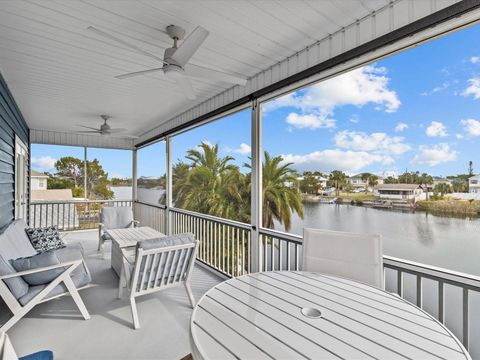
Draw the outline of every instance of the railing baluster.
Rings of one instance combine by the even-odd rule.
[[[401,297],[403,297],[403,272],[399,270],[397,272],[397,294]]]
[[[241,230],[242,234],[242,268],[242,275],[246,274],[245,273],[245,230]]]
[[[467,350],[468,352],[469,348],[469,292],[468,288],[463,288],[463,296],[462,307],[463,319],[462,323],[463,327],[463,344]]]
[[[422,279],[421,275],[417,275],[416,282],[416,302],[418,307],[421,308],[422,308],[423,297],[422,284]]]
[[[443,325],[445,321],[445,306],[444,301],[445,303],[444,283],[443,281],[439,281],[438,284],[438,319]]]
[[[225,226],[226,225],[222,224],[222,271],[225,272]]]

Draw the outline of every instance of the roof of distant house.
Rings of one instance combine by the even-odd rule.
[[[417,184],[381,184],[383,185],[379,185],[375,186],[375,189],[380,190],[414,190],[419,188],[423,188],[419,185]]]
[[[31,193],[31,200],[42,201],[46,201],[67,200],[71,200],[73,199],[72,190],[70,189],[49,189],[47,190],[32,190]]]
[[[31,170],[31,177],[39,177],[48,178],[48,175],[45,174],[34,170]]]
[[[475,175],[469,178],[469,180],[472,179],[479,179],[480,181],[480,173],[479,175]]]

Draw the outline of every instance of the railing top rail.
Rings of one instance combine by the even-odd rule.
[[[274,237],[280,239],[301,244],[303,243],[303,237],[299,235],[291,234],[275,230],[264,228],[260,228],[259,233],[260,231],[260,234]]]
[[[128,202],[132,202],[132,200],[130,199],[125,199],[103,200],[94,200],[72,199],[70,200],[60,200],[50,201],[38,200],[32,201],[31,200],[30,205],[44,204],[69,204],[88,203],[107,203]]]
[[[413,274],[419,274],[423,276],[434,280],[441,281],[455,285],[462,286],[467,285],[480,292],[480,277],[452,270],[416,262],[384,255],[383,259],[385,267],[394,269]]]
[[[170,211],[187,215],[202,219],[204,219],[212,221],[242,229],[249,230],[251,230],[251,225],[236,221],[227,219],[220,218],[215,216],[194,212],[187,210],[171,207]]]
[[[164,210],[166,209],[166,205],[160,204],[148,203],[148,202],[136,200],[135,203],[136,203],[140,204],[157,208],[164,209]]]

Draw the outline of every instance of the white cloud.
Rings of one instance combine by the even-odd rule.
[[[49,156],[44,156],[40,157],[32,157],[31,160],[32,166],[43,170],[50,170],[54,168],[55,163],[57,160]]]
[[[459,133],[456,133],[455,136],[457,139],[463,139],[464,137],[464,135]]]
[[[374,65],[371,65],[356,69],[330,79],[323,81],[304,90],[289,94],[279,98],[266,104],[262,110],[269,111],[282,107],[291,106],[300,109],[304,112],[313,112],[327,117],[332,115],[336,107],[347,105],[352,105],[361,107],[369,103],[376,104],[387,112],[395,112],[399,107],[401,103],[397,96],[396,92],[388,88],[389,79],[386,75],[386,69],[382,67],[378,67]]]
[[[358,116],[359,115],[353,114],[349,119],[350,122],[353,123],[358,123],[360,120]]]
[[[400,122],[396,124],[395,131],[398,132],[402,132],[407,129],[408,129],[409,126],[406,123]]]
[[[469,59],[472,64],[476,64],[480,62],[480,57],[478,56],[473,56]]]
[[[251,146],[245,143],[241,143],[239,147],[239,148],[233,150],[233,151],[242,155],[250,155],[251,151]]]
[[[472,78],[468,80],[469,86],[460,94],[463,96],[473,96],[474,99],[480,99],[480,78]]]
[[[339,170],[349,172],[354,172],[375,163],[380,163],[385,165],[392,164],[394,160],[389,156],[385,156],[377,154],[373,154],[362,151],[358,152],[354,151],[347,151],[336,149],[329,149],[321,151],[317,151],[304,155],[295,155],[291,154],[283,155],[284,162],[290,162],[294,164],[293,167],[300,171],[316,170],[325,172],[329,172],[333,170]]]
[[[430,166],[434,166],[446,162],[455,161],[457,157],[458,152],[451,149],[449,145],[445,143],[441,143],[430,147],[424,146],[420,146],[418,154],[412,159],[412,164],[427,164]]]
[[[359,151],[372,151],[380,153],[385,153],[397,155],[402,154],[410,150],[410,146],[404,143],[404,138],[396,136],[392,137],[389,136],[385,133],[377,133],[367,134],[363,132],[358,132],[345,130],[336,134],[334,138],[336,146],[343,148]]]
[[[480,136],[480,122],[479,120],[471,119],[464,119],[466,120],[461,120],[461,123],[464,127],[464,129],[469,135],[474,136]]]
[[[335,127],[335,123],[336,123],[334,119],[330,119],[325,116],[321,115],[309,114],[305,114],[303,115],[291,112],[286,119],[287,123],[295,127],[300,129],[305,128],[311,129],[326,128],[330,128]]]
[[[430,126],[427,127],[426,131],[426,135],[430,137],[444,137],[448,136],[448,134],[445,126],[443,123],[436,121],[432,121],[430,125]]]

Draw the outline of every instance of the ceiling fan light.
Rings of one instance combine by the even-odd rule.
[[[183,69],[177,66],[169,65],[165,67],[164,68],[164,73],[166,77],[173,80],[177,80],[181,78],[183,75]]]

